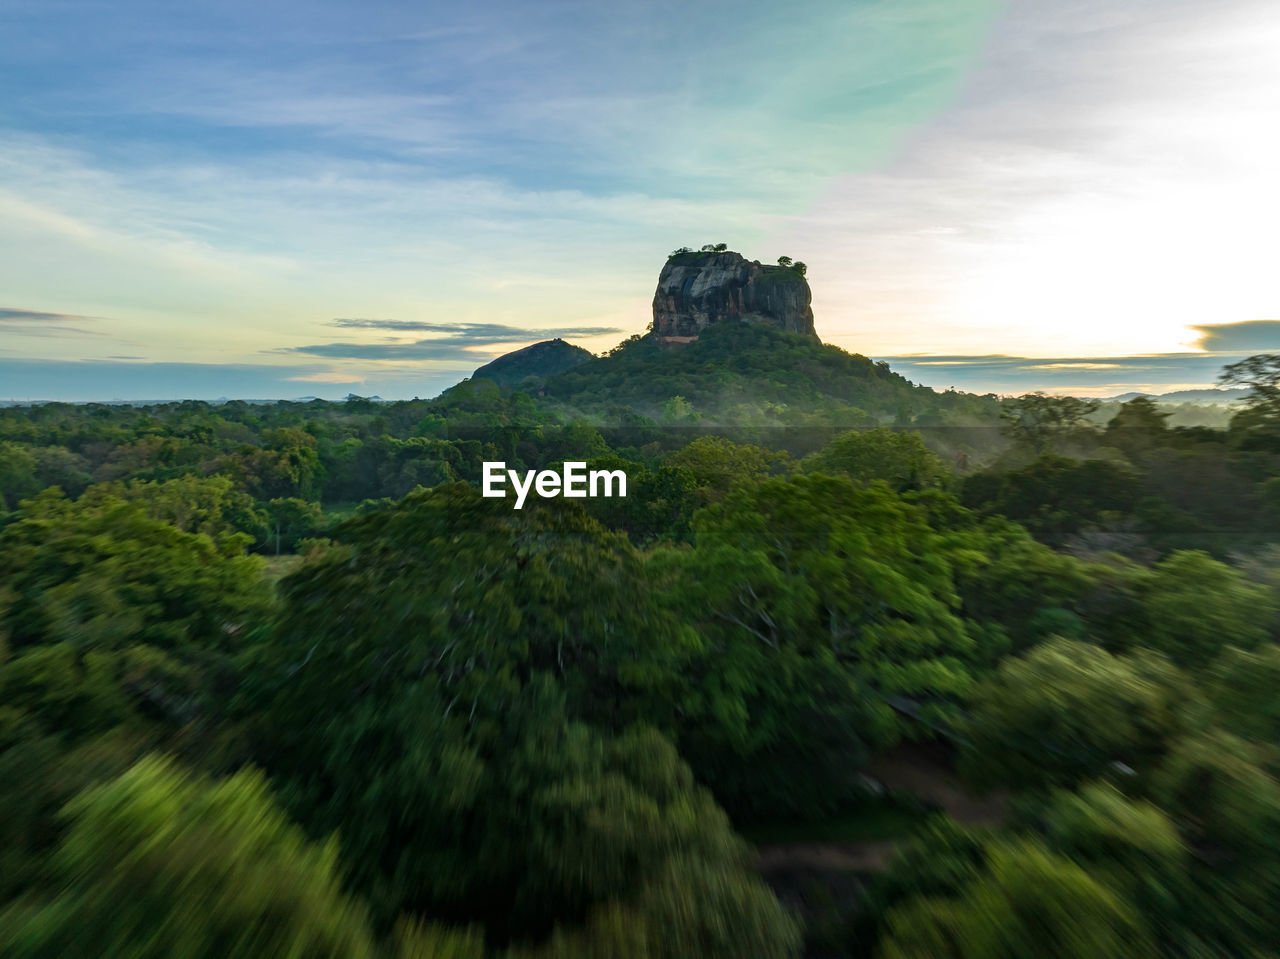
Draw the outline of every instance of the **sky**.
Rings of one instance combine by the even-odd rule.
[[[432,396],[500,353],[556,335],[598,352],[646,328],[658,273],[670,249],[716,241],[764,263],[784,254],[807,262],[818,335],[935,387],[1015,394],[1036,389],[1096,396],[1210,386],[1225,362],[1280,348],[1280,176],[1280,6],[1272,0],[802,0],[798,2],[623,0],[455,3],[301,0],[176,4],[168,0],[0,0],[0,399],[114,399]]]

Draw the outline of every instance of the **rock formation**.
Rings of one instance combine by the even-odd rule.
[[[732,320],[771,325],[785,330],[815,337],[810,288],[803,275],[790,267],[761,265],[758,261],[748,261],[736,252],[691,252],[674,254],[667,262],[660,275],[653,303],[653,334],[662,343],[690,342],[710,324]]]

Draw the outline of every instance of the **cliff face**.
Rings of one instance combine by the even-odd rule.
[[[733,252],[695,253],[676,254],[668,260],[660,275],[653,303],[653,334],[662,342],[689,342],[710,324],[730,320],[764,324],[815,337],[810,288],[804,277],[790,268],[762,265]]]

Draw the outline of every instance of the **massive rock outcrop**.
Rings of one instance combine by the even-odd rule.
[[[653,303],[653,334],[660,342],[675,343],[696,339],[701,331],[711,324],[730,320],[771,325],[785,330],[815,336],[810,287],[802,274],[789,267],[761,265],[758,261],[748,261],[736,252],[690,252],[676,254],[669,258],[660,275]]]

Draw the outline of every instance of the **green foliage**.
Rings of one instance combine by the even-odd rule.
[[[1229,851],[1256,865],[1260,854],[1280,855],[1275,829],[1280,825],[1280,784],[1259,765],[1259,752],[1227,732],[1212,730],[1183,740],[1172,750],[1151,787],[1158,800],[1178,818],[1191,842],[1200,849],[1211,845],[1222,851]]]
[[[231,477],[243,488],[259,499],[286,497],[310,498],[318,492],[324,478],[316,438],[303,430],[290,427],[281,427],[265,432],[263,437],[267,445],[262,447],[244,446],[231,453],[219,457],[215,464],[218,470]]]
[[[489,379],[502,386],[519,386],[523,389],[534,390],[546,377],[564,371],[595,357],[588,351],[557,338],[552,340],[547,340],[502,356],[476,369],[472,375],[472,380]]]
[[[1247,740],[1280,745],[1280,696],[1275,695],[1280,686],[1280,646],[1268,644],[1255,651],[1228,648],[1215,660],[1208,672],[1209,678],[1208,693],[1214,707],[1216,717],[1224,729]]]
[[[969,740],[963,759],[963,768],[977,783],[1022,789],[1074,784],[1111,772],[1117,762],[1138,770],[1149,769],[1187,725],[1186,706],[1193,698],[1183,676],[1163,658],[1147,652],[1117,657],[1090,643],[1054,638],[1018,658],[1008,660],[973,693],[973,706],[963,729]]]
[[[868,884],[861,909],[855,916],[849,932],[849,955],[870,955],[887,931],[887,921],[891,914],[917,900],[936,900],[959,896],[985,867],[988,856],[988,839],[976,832],[966,830],[948,818],[940,815],[933,817],[915,838],[899,846],[888,867]]]
[[[1050,396],[1040,391],[1004,401],[1001,415],[1006,429],[1016,442],[1025,444],[1038,455],[1043,453],[1051,442],[1081,428],[1087,417],[1098,409],[1100,402],[1067,396]]]
[[[656,732],[632,730],[615,737],[573,722],[580,716],[617,729],[645,713],[668,719],[670,692],[695,640],[654,604],[627,540],[604,531],[572,506],[557,503],[516,512],[463,485],[412,495],[396,506],[352,520],[336,532],[342,544],[283,583],[286,611],[272,642],[254,650],[248,663],[256,684],[245,705],[260,718],[261,758],[279,782],[291,809],[317,835],[340,829],[346,875],[371,898],[382,922],[403,909],[483,924],[491,941],[535,943],[557,928],[573,930],[610,902],[643,914],[667,901],[658,892],[666,882],[693,882],[705,867],[736,889],[724,908],[769,900],[743,872],[744,852],[709,795],[697,788],[672,747]],[[697,921],[730,930],[747,919],[703,910]],[[319,595],[347,597],[339,608],[316,605]],[[784,942],[790,927],[775,905],[775,923]]]
[[[1000,400],[918,388],[879,363],[766,327],[718,323],[680,349],[640,336],[541,383],[466,382],[433,400],[0,408],[0,952],[22,955],[370,954],[444,958],[795,956],[799,929],[757,877],[716,796],[739,824],[847,823],[867,807],[863,764],[901,737],[958,736],[966,769],[981,785],[1013,787],[1016,818],[988,836],[937,821],[858,897],[807,938],[858,955],[1072,955],[1267,956],[1280,938],[1280,809],[1276,576],[1261,545],[1280,531],[1272,357],[1233,369],[1260,384],[1229,433],[1185,426],[1142,397],[1099,415],[1090,402],[1033,395],[1005,403],[1012,447],[994,429]],[[485,460],[541,469],[568,459],[628,472],[628,497],[582,503],[486,501],[472,487]],[[803,284],[803,266],[783,258],[760,283]],[[246,762],[260,763],[297,826],[286,819]],[[1247,571],[1220,561],[1239,549],[1255,556]],[[944,461],[966,476],[957,500]],[[717,256],[677,249],[676,265]],[[144,755],[177,755],[195,774]]]
[[[718,435],[697,438],[665,458],[665,466],[687,471],[698,492],[700,505],[722,501],[731,490],[741,485],[754,483],[787,470],[790,465],[790,459],[785,452],[774,451],[760,446],[736,443]]]
[[[1019,522],[1045,543],[1059,547],[1071,536],[1090,526],[1113,522],[1132,513],[1138,506],[1141,492],[1137,476],[1127,467],[1101,459],[1075,460],[1059,456],[1043,456],[1026,467],[1001,473],[982,473],[967,477],[963,487],[963,500],[968,507],[1002,514]]]
[[[1250,391],[1245,399],[1247,411],[1239,415],[1240,424],[1255,428],[1263,426],[1272,427],[1280,417],[1280,354],[1258,354],[1224,367],[1218,379],[1221,384],[1230,387],[1245,387]]]
[[[206,477],[187,475],[164,481],[129,480],[98,487],[90,494],[91,501],[98,495],[107,495],[142,504],[150,517],[167,523],[185,532],[203,534],[216,541],[237,532],[248,532],[258,541],[266,536],[268,518],[249,495],[237,489],[229,477],[219,475]]]
[[[1153,804],[1128,799],[1112,786],[1095,782],[1076,793],[1064,792],[1056,794],[1045,815],[1045,841],[1055,852],[1067,856],[1087,870],[1091,876],[1140,909],[1154,933],[1167,948],[1186,937],[1184,909],[1191,900],[1189,878],[1193,866],[1190,852],[1170,819]]]
[[[208,537],[184,532],[149,516],[143,506],[102,494],[73,503],[52,489],[33,500],[0,533],[0,580],[7,588],[0,595],[0,629],[15,652],[33,645],[67,642],[80,652],[142,643],[167,650],[227,650],[251,620],[264,614],[270,599],[259,578],[259,562],[248,557],[224,554]]]
[[[95,737],[78,743],[61,731],[48,729],[48,720],[9,706],[0,707],[0,906],[33,885],[41,875],[52,848],[63,831],[58,815],[62,807],[82,789],[119,775],[156,744],[157,735],[125,726],[93,730]],[[78,719],[76,725],[83,734],[88,723]]]
[[[317,538],[327,530],[328,524],[320,504],[291,497],[271,500],[266,506],[268,530],[266,538],[269,545],[274,546],[274,552],[278,555],[282,548],[289,552],[295,551],[302,540]]]
[[[990,849],[986,870],[956,899],[918,899],[896,909],[887,917],[888,936],[878,954],[885,959],[931,959],[942,956],[964,959],[1089,959],[1100,956],[1135,959],[1157,955],[1148,930],[1135,910],[1076,865],[1029,841],[997,844]]]
[[[1143,450],[1167,438],[1168,420],[1173,414],[1163,411],[1149,398],[1140,396],[1123,403],[1117,412],[1106,424],[1107,439],[1128,450]]]
[[[1257,646],[1276,630],[1280,607],[1274,594],[1264,586],[1248,582],[1241,573],[1201,552],[1178,552],[1155,566],[1143,590],[1143,600],[1148,622],[1144,643],[1162,652],[1179,665],[1202,668],[1228,645],[1249,649]]]
[[[3,441],[0,445],[0,507],[17,507],[20,501],[34,495],[43,488],[43,483],[35,476],[37,463],[35,455],[31,448],[24,444]]]
[[[47,883],[0,914],[0,949],[13,957],[205,957],[221,959],[273,957],[373,957],[375,948],[361,909],[341,893],[335,870],[335,847],[315,847],[276,809],[260,777],[245,772],[219,784],[187,777],[169,763],[148,759],[111,782],[85,792],[67,807],[68,829],[49,865]]]
[[[605,417],[621,406],[657,420],[672,396],[682,396],[702,417],[737,426],[776,425],[824,428],[875,425],[872,414],[891,415],[900,409],[921,412],[949,409],[994,420],[998,408],[993,400],[940,396],[865,358],[802,336],[758,324],[711,324],[696,340],[677,349],[665,349],[650,336],[625,344],[620,349],[548,379],[544,389],[552,405],[574,413]],[[778,276],[795,276],[790,271],[778,269]]]
[[[1192,918],[1201,938],[1216,944],[1217,954],[1243,954],[1272,948],[1280,938],[1280,922],[1273,905],[1280,893],[1280,783],[1259,765],[1261,757],[1256,749],[1225,732],[1212,730],[1184,740],[1171,753],[1152,784],[1152,795],[1171,813],[1201,866],[1191,871],[1200,902]]]
[[[514,950],[511,959],[684,959],[691,956],[722,959],[750,956],[754,959],[785,959],[799,955],[800,931],[795,921],[784,913],[763,884],[700,861],[674,865],[642,888],[634,904],[611,903],[596,911],[581,932],[558,931],[544,947],[535,951]]]
[[[698,417],[692,405],[682,396],[672,396],[663,404],[662,417],[662,422],[669,425],[686,424],[696,423]]]
[[[1056,552],[1031,538],[1023,528],[996,517],[979,522],[975,515],[959,507],[952,498],[930,493],[929,498],[916,501],[933,512],[933,524],[942,531],[943,546],[953,567],[962,612],[968,619],[990,624],[1007,636],[1016,653],[1055,634],[1080,639],[1088,628],[1082,616],[1087,599],[1097,587],[1097,572],[1078,560]]]
[[[925,447],[919,433],[876,429],[867,431],[848,431],[838,436],[823,449],[804,458],[801,465],[805,471],[847,475],[856,482],[869,483],[877,480],[884,481],[897,491],[916,490],[942,486],[950,474],[938,456]]]
[[[283,705],[304,685],[322,701],[343,699],[355,687],[376,694],[432,672],[460,705],[486,695],[485,688],[545,672],[560,678],[577,713],[617,723],[637,716],[624,690],[642,690],[678,664],[681,651],[694,641],[691,633],[658,608],[642,576],[639,558],[624,537],[604,530],[571,501],[551,500],[515,512],[508,501],[482,498],[474,488],[459,484],[413,494],[393,507],[359,516],[335,530],[342,545],[281,584],[288,608],[274,640],[273,654],[307,660],[306,683],[289,682],[281,692]],[[347,598],[338,609],[319,598],[340,595]],[[310,716],[311,705],[303,705],[298,716]]]
[[[973,647],[965,626],[955,615],[951,572],[921,514],[883,487],[860,489],[847,480],[817,475],[774,479],[739,488],[696,520],[696,548],[655,553],[651,563],[665,601],[682,619],[695,623],[707,646],[685,666],[681,747],[698,773],[737,818],[756,819],[793,811],[812,816],[830,810],[855,794],[858,761],[870,744],[890,741],[896,724],[884,698],[903,695],[944,702],[964,694],[970,681],[964,661]]]
[[[207,747],[211,721],[230,675],[232,657],[251,626],[267,616],[271,598],[260,576],[259,561],[216,546],[207,536],[184,532],[149,515],[145,504],[117,499],[100,490],[72,503],[52,489],[31,500],[0,533],[0,633],[0,699],[7,713],[8,736],[0,735],[0,765],[11,774],[0,778],[0,839],[11,859],[5,877],[19,887],[30,880],[30,867],[59,833],[53,814],[78,789],[120,771],[149,745],[164,743],[175,748]]]

